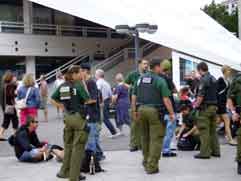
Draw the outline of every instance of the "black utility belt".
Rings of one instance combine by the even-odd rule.
[[[79,114],[81,116],[83,116],[83,113],[79,112],[71,111],[66,111],[65,113],[70,115]]]
[[[202,104],[200,107],[200,109],[205,109],[209,107],[210,106],[215,106],[216,108],[217,104]]]
[[[148,104],[137,104],[136,107],[137,109],[141,107],[149,107],[159,109],[160,109],[164,106],[160,105]]]
[[[165,107],[163,106],[157,105],[145,104],[141,104],[143,105],[138,105],[136,106],[136,110],[137,110],[141,107],[148,107],[156,109],[160,114],[164,114],[165,112]]]

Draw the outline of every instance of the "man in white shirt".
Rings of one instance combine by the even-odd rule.
[[[110,122],[109,117],[109,108],[111,101],[112,96],[112,92],[110,84],[105,80],[104,79],[104,71],[100,69],[97,69],[95,75],[97,82],[96,82],[98,90],[101,92],[103,104],[103,119],[104,123],[110,132],[111,132],[113,138],[114,137],[119,135],[116,130],[112,123]]]

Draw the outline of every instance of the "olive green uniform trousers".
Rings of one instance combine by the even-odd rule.
[[[140,127],[140,122],[133,119],[132,119],[131,123],[130,138],[130,147],[133,148],[138,147],[136,148],[141,149],[141,142]]]
[[[150,107],[145,106],[141,106],[138,110],[139,117],[140,123],[141,138],[143,157],[143,166],[144,166],[147,173],[153,172],[159,169],[159,162],[161,154],[163,140],[165,133],[165,129],[166,127],[163,120],[161,124],[161,122],[159,113],[157,109]]]
[[[64,117],[65,128],[64,129],[64,158],[62,166],[60,171],[60,175],[64,177],[69,177],[69,181],[75,181],[79,180],[81,162],[84,156],[85,146],[88,137],[88,133],[84,130],[86,123],[84,119],[82,118],[80,114],[76,113],[74,114],[66,114]]]
[[[216,106],[207,106],[206,108],[200,111],[199,112],[197,116],[197,126],[199,130],[200,134],[200,140],[201,144],[200,151],[200,155],[205,157],[209,157],[213,154],[218,155],[220,155],[220,147],[217,134],[216,131],[216,110],[217,110]]]
[[[238,141],[237,150],[237,160],[240,164],[241,162],[241,126],[238,130],[237,135],[237,143]]]

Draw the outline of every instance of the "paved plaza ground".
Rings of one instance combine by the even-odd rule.
[[[141,163],[142,159],[141,152],[130,153],[128,150],[129,134],[129,129],[125,127],[125,136],[114,139],[108,139],[109,133],[104,127],[100,138],[101,140],[102,146],[105,151],[106,159],[102,163],[103,168],[107,171],[93,176],[87,175],[87,179],[91,181],[124,181],[157,181],[161,180],[166,181],[212,181],[216,180],[221,181],[240,181],[241,177],[236,174],[236,163],[234,162],[235,152],[235,148],[227,145],[222,142],[222,159],[214,158],[210,160],[194,160],[193,155],[197,152],[178,152],[178,158],[163,158],[160,162],[160,173],[152,176],[145,174]],[[19,163],[14,156],[12,148],[5,142],[0,142],[0,181],[56,181],[61,180],[56,178],[56,174],[60,167],[60,164],[54,160],[37,164]],[[55,109],[50,106],[50,119],[48,123],[41,122],[42,120],[42,114],[40,114],[39,119],[40,123],[38,133],[42,140],[47,140],[51,143],[62,145],[62,134],[63,124],[60,118],[58,119]],[[11,130],[6,133],[9,135]]]

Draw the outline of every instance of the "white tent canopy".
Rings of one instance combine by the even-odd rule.
[[[199,9],[189,5],[196,2],[192,0],[181,0],[166,1],[150,0],[146,1],[142,0],[69,0],[32,0],[32,1],[76,16],[82,18],[113,28],[118,24],[123,24],[134,25],[138,23],[146,22],[159,25],[158,31],[154,34],[141,34],[141,38],[160,44],[178,51],[186,53],[221,65],[225,64],[229,65],[238,70],[241,70],[240,64],[241,62],[241,41]]]

